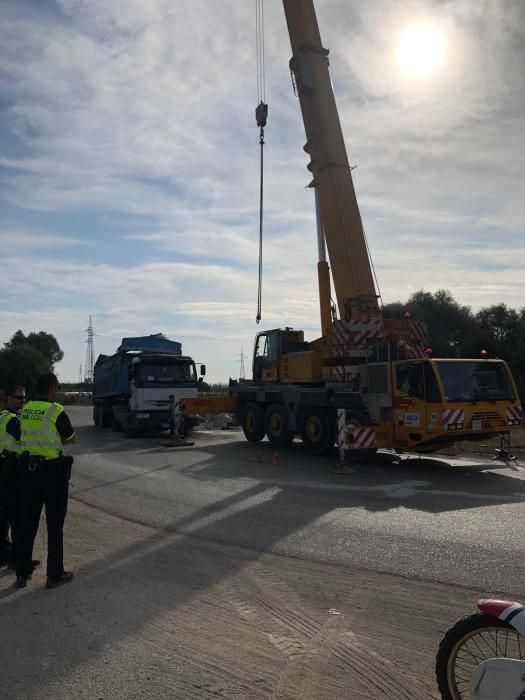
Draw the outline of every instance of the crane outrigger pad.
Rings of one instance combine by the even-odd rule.
[[[167,448],[172,447],[190,447],[194,446],[195,442],[193,440],[189,440],[183,437],[177,437],[175,436],[161,442],[162,446]]]

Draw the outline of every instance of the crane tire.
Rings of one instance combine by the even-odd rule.
[[[266,434],[271,445],[275,448],[281,448],[288,447],[292,442],[296,433],[289,429],[289,421],[288,412],[285,406],[279,403],[273,403],[267,408],[265,416],[265,424]]]
[[[331,409],[316,407],[305,407],[302,411],[299,417],[299,429],[302,440],[307,450],[312,454],[318,456],[324,455],[333,449],[335,443],[336,431],[336,419],[334,413]]]
[[[249,402],[243,407],[241,418],[241,425],[246,439],[251,442],[259,442],[265,436],[265,427],[263,407],[255,403]]]

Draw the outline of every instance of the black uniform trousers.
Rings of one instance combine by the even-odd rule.
[[[16,455],[0,456],[0,561],[6,563],[13,563],[16,559],[16,549],[18,542],[18,533],[20,521],[20,503],[18,485],[18,480],[17,459]],[[9,539],[9,529],[11,532],[11,542]]]
[[[10,517],[10,497],[7,489],[4,484],[0,483],[0,565],[6,563],[11,556],[11,543],[9,539]]]
[[[44,460],[34,472],[24,470],[21,476],[20,486],[22,510],[22,516],[19,541],[17,547],[16,574],[23,576],[30,576],[33,570],[32,557],[34,541],[38,531],[42,507],[45,506],[48,541],[47,577],[59,577],[63,571],[63,528],[67,510],[68,498],[69,476],[58,470],[57,465],[57,460]]]

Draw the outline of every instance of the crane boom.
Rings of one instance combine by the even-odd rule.
[[[322,221],[340,318],[363,319],[379,316],[378,298],[344,141],[329,73],[328,51],[322,45],[313,0],[283,0],[284,7],[293,54],[290,65],[299,98],[307,141],[304,148],[312,160],[308,166],[314,176],[310,186],[317,188]]]

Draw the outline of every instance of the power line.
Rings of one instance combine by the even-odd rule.
[[[240,369],[239,378],[241,379],[245,379],[245,378],[244,355],[243,350],[241,347],[240,364]]]
[[[90,315],[88,328],[86,330],[88,335],[87,342],[86,358],[84,366],[84,383],[93,383],[94,373],[94,345],[93,341],[94,333],[92,322],[92,318]]]

